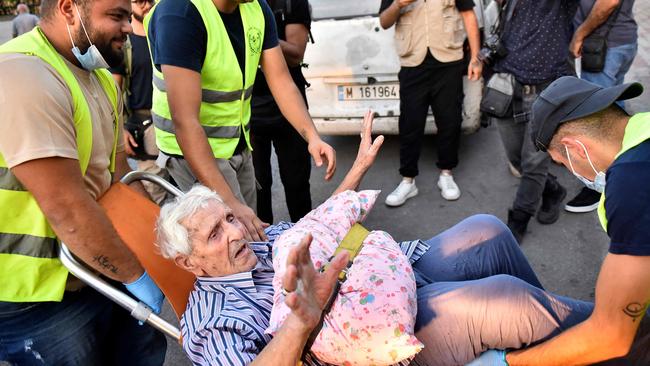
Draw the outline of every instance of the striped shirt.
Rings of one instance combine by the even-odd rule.
[[[282,222],[265,229],[270,242],[249,243],[259,261],[253,270],[222,277],[198,277],[194,289],[190,295],[189,303],[180,323],[183,340],[183,348],[194,365],[245,365],[251,362],[271,340],[272,336],[264,332],[268,328],[273,301],[273,291],[272,282],[274,274],[272,259],[272,243],[282,232],[291,227],[291,223]],[[400,242],[400,247],[412,263],[418,259],[429,249],[429,245],[420,240]],[[309,357],[304,364],[316,366],[325,365],[314,358]],[[407,361],[399,365],[408,365]]]

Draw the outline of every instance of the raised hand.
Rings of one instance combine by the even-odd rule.
[[[331,262],[327,270],[323,273],[316,272],[310,257],[309,248],[313,237],[309,233],[297,247],[292,249],[287,259],[287,268],[283,280],[283,288],[288,293],[285,298],[285,302],[292,312],[287,319],[290,326],[297,327],[301,330],[309,332],[318,325],[324,307],[332,294],[339,272],[346,266],[349,256],[347,252],[340,253]]]

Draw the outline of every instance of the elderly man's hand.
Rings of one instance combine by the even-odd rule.
[[[369,109],[364,116],[361,135],[361,141],[359,147],[358,153],[353,165],[363,170],[364,172],[370,168],[374,162],[381,146],[384,141],[384,136],[380,135],[373,142],[372,137],[372,128],[374,117],[374,113]]]
[[[323,273],[317,273],[311,260],[309,249],[313,237],[309,233],[298,246],[291,251],[287,259],[287,269],[283,279],[283,288],[289,293],[285,298],[285,302],[292,311],[286,322],[287,325],[305,333],[311,332],[318,324],[324,307],[331,296],[339,273],[346,266],[349,256],[346,251],[336,256],[331,262],[327,270]]]

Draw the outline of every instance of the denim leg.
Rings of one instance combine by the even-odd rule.
[[[603,87],[609,87],[622,84],[624,80],[625,74],[629,71],[637,52],[638,45],[636,42],[630,44],[608,48],[604,67],[603,71],[599,73],[583,72],[581,76],[582,79],[592,82]]]
[[[426,279],[428,283],[443,281],[462,281],[479,279],[499,274],[507,274],[519,278],[532,285],[542,289],[542,286],[509,229],[495,216],[482,214],[471,216],[443,232],[426,241],[431,247],[422,257],[413,264],[413,268]]]
[[[418,289],[418,311],[415,328],[417,338],[424,343],[425,347],[416,357],[414,365],[463,365],[488,349],[517,349],[533,345],[548,339],[573,326],[587,319],[593,309],[593,304],[554,295],[513,276],[505,275],[498,275],[473,281],[449,282],[437,282]]]
[[[530,122],[525,123],[525,131],[523,139],[521,154],[521,171],[522,175],[512,207],[514,209],[524,211],[534,216],[540,204],[542,195],[545,185],[547,179],[548,167],[550,159],[546,152],[537,151],[531,139]]]
[[[525,125],[519,123],[515,123],[514,119],[511,117],[509,118],[492,118],[493,122],[497,126],[506,155],[509,161],[519,170],[521,170],[521,154],[523,139],[525,132]]]
[[[148,326],[138,326],[137,321],[93,289],[85,288],[75,292],[67,292],[61,302],[26,303],[0,303],[0,361],[4,361],[12,365],[95,365],[99,366],[120,364],[139,365],[162,365],[165,356],[166,342],[164,336]],[[128,356],[123,363],[115,363],[111,359]],[[121,312],[122,316],[116,317],[116,312]]]
[[[105,361],[101,351],[102,343],[109,331],[111,314],[113,306],[109,301],[94,291],[86,288],[74,293],[67,293],[62,302],[27,303],[0,303],[0,361],[5,361],[12,365],[103,365]]]

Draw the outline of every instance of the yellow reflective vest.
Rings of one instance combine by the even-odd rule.
[[[29,302],[60,301],[64,293],[68,272],[58,259],[58,242],[56,236],[34,198],[10,171],[0,151],[0,301],[15,302]],[[71,92],[74,108],[74,122],[79,161],[81,172],[85,175],[90,159],[92,147],[92,122],[89,108],[78,82],[60,54],[54,49],[38,26],[31,31],[0,46],[0,53],[20,53],[38,57],[53,67],[63,79]],[[116,86],[108,70],[101,69],[94,72],[112,103],[116,117],[115,124],[115,136],[117,136],[118,118],[118,94]],[[115,139],[111,160],[111,173],[114,168],[117,139]]]
[[[622,148],[615,157],[615,160],[629,150],[639,145],[649,139],[650,139],[650,113],[639,113],[630,118],[626,127],[622,144]],[[608,230],[608,223],[605,205],[606,197],[605,192],[602,193],[600,201],[598,211],[599,220],[606,233]]]
[[[262,50],[262,44],[265,31],[265,21],[263,11],[258,0],[238,4],[243,24],[245,43],[245,69],[243,75],[223,21],[212,0],[190,0],[200,13],[208,35],[207,39],[206,55],[201,72],[202,97],[199,115],[200,123],[207,137],[214,157],[227,159],[233,156],[242,130],[250,150],[249,124],[251,109],[250,104],[253,86]],[[175,155],[183,155],[176,138],[167,97],[167,90],[162,72],[158,71],[154,65],[152,115],[158,148],[165,153]],[[149,33],[149,23],[156,10],[155,5],[144,20],[145,27]]]

